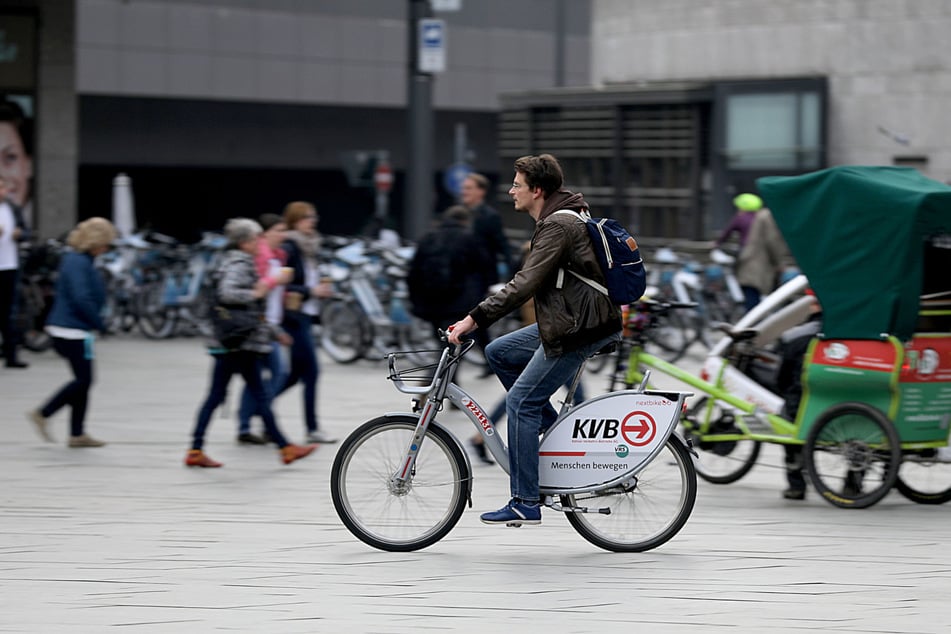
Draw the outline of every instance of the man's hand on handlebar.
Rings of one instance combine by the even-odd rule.
[[[468,333],[475,330],[479,327],[472,318],[468,314],[465,318],[448,327],[449,336],[448,339],[450,343],[458,345],[462,343],[462,337]]]

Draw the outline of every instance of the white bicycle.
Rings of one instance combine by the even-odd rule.
[[[541,437],[539,452],[541,502],[551,510],[563,512],[571,526],[591,544],[615,552],[641,552],[660,546],[675,536],[689,519],[697,494],[697,476],[689,447],[675,431],[688,393],[645,390],[646,380],[636,389],[606,393],[569,408],[566,404],[553,426]],[[440,351],[430,351],[437,363],[420,367],[396,368],[407,353],[396,352],[388,354],[389,378],[400,392],[416,395],[412,412],[389,413],[362,424],[345,439],[335,457],[330,482],[334,507],[346,527],[358,538],[373,547],[389,551],[414,551],[434,544],[450,532],[460,518],[467,503],[471,508],[472,471],[468,456],[459,440],[436,420],[447,398],[464,412],[484,438],[485,445],[501,468],[509,473],[508,450],[482,407],[452,380],[461,360],[474,344],[470,341],[460,346],[449,345]]]

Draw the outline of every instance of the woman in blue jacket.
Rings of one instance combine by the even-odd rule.
[[[52,337],[54,350],[68,362],[74,379],[63,386],[39,409],[28,413],[40,436],[48,442],[55,442],[49,430],[49,418],[67,404],[71,407],[69,448],[98,447],[106,443],[85,434],[84,423],[88,402],[88,394],[93,381],[93,355],[94,331],[105,331],[101,313],[106,297],[105,283],[94,266],[95,257],[107,251],[118,234],[109,219],[94,217],[79,223],[67,238],[67,245],[73,249],[64,254],[60,263],[56,285],[54,302],[46,323],[46,330]]]

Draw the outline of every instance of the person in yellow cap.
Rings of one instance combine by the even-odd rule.
[[[745,246],[755,217],[755,213],[763,208],[763,200],[758,196],[751,193],[741,193],[732,200],[737,211],[727,226],[716,240],[713,248],[718,248],[725,242],[729,240],[732,234],[737,233],[740,251]]]

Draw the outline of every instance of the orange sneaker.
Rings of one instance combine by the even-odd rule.
[[[317,447],[316,443],[303,446],[299,445],[289,444],[280,449],[282,458],[284,464],[288,464],[305,457],[311,454]]]
[[[205,454],[200,450],[190,450],[186,456],[184,463],[187,466],[192,467],[215,468],[223,466],[223,464],[212,459]]]

